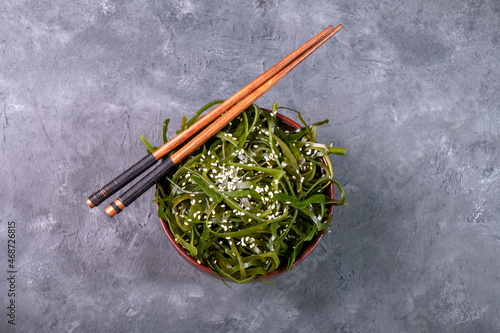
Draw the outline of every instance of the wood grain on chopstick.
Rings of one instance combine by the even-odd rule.
[[[156,159],[160,159],[172,150],[198,132],[212,122],[220,115],[256,89],[276,74],[309,48],[335,29],[331,26],[328,27],[296,50],[280,61],[246,86],[233,95],[211,111],[205,117],[201,118],[188,128],[156,150],[153,154]]]

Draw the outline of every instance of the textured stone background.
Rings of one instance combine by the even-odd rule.
[[[1,332],[15,331],[7,323],[7,221],[17,222],[16,332],[500,332],[500,207],[500,95],[499,40],[500,4],[497,0],[417,1],[318,0],[190,1],[36,1],[0,0],[0,241]],[[172,118],[171,128],[178,128],[182,114],[191,114],[208,101],[229,96],[325,27],[342,23],[344,28],[256,103],[267,108],[274,102],[303,111],[310,123],[329,118],[331,123],[320,130],[320,140],[347,148],[349,157],[333,157],[337,179],[345,186],[350,206],[336,210],[330,233],[308,259],[291,272],[273,280],[276,288],[260,282],[228,288],[218,280],[199,273],[173,251],[156,217],[152,190],[112,220],[100,208],[89,210],[84,201],[88,195],[145,154],[140,135],[157,145],[163,119]]]

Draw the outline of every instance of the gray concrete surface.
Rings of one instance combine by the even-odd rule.
[[[368,1],[364,0],[206,1],[9,1],[1,0],[0,21],[0,258],[1,332],[494,332],[500,332],[500,205],[500,135],[499,1],[493,0]],[[345,187],[350,205],[335,211],[331,230],[311,257],[291,272],[273,280],[275,287],[262,283],[226,287],[216,279],[200,274],[174,252],[157,219],[151,190],[115,219],[109,219],[101,207],[91,210],[84,203],[88,195],[145,154],[140,135],[159,145],[162,120],[172,118],[171,128],[179,128],[181,115],[192,114],[208,101],[229,96],[325,27],[341,23],[345,28],[256,103],[269,108],[273,102],[302,111],[309,122],[330,119],[330,124],[320,129],[319,139],[347,148],[349,157],[334,157],[336,177]],[[8,221],[15,221],[16,326],[8,325]]]

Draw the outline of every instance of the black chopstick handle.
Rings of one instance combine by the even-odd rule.
[[[107,199],[111,195],[115,193],[145,171],[155,164],[157,160],[154,155],[150,153],[140,160],[135,164],[103,187],[90,196],[86,201],[90,208],[97,206]]]
[[[139,197],[154,185],[164,178],[168,173],[176,167],[176,165],[169,156],[158,166],[132,186],[126,191],[116,200],[112,203],[106,208],[106,213],[111,217],[112,217],[121,212],[124,208],[128,206]]]

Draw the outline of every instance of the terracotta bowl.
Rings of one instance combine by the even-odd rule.
[[[168,222],[160,218],[164,230],[170,242],[182,257],[198,269],[214,277],[218,277],[210,268],[202,264],[199,264],[195,258],[191,257],[187,251],[182,246],[176,242],[174,237],[168,225]],[[301,262],[311,253],[318,244],[324,235],[325,230],[322,230],[310,241],[304,246],[300,255],[296,259],[291,268],[295,267]],[[299,124],[287,117],[277,113],[277,117],[285,128],[292,129],[302,128]],[[280,268],[262,277],[268,279],[279,275],[287,271],[287,267],[286,262],[279,267]],[[329,197],[333,200],[334,198],[334,185],[332,183],[326,190]],[[327,205],[327,212],[331,215],[333,211],[333,205]],[[330,163],[329,159],[322,157],[324,163],[328,165]],[[259,279],[255,279],[251,281],[262,281]]]

